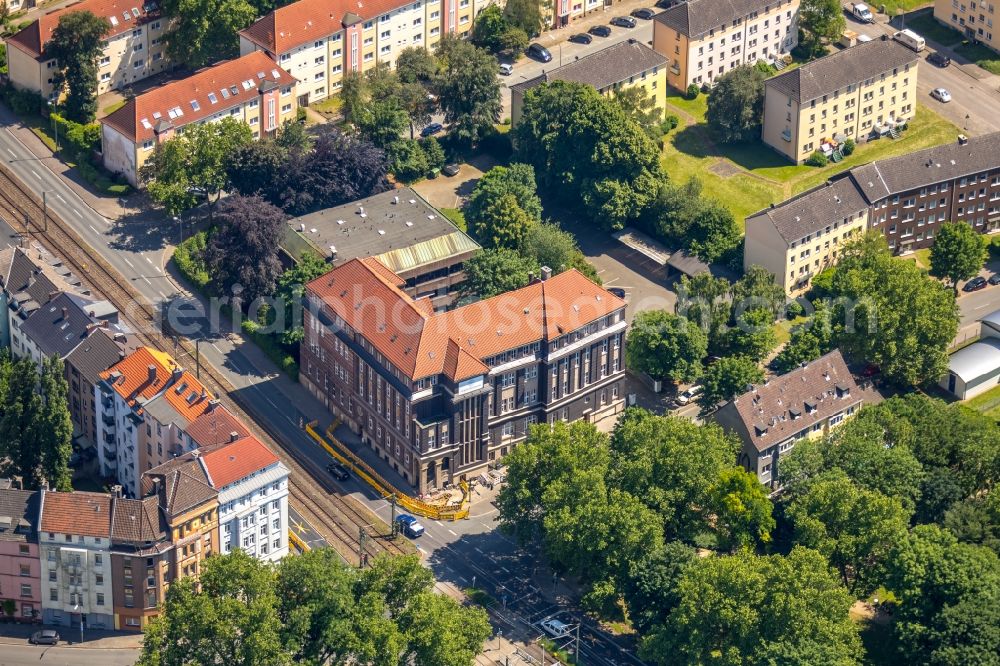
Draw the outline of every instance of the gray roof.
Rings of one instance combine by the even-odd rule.
[[[62,359],[88,336],[99,321],[96,317],[92,317],[85,308],[89,301],[80,297],[75,297],[65,292],[60,292],[53,299],[31,314],[22,325],[22,333],[33,342],[45,356],[57,355]]]
[[[634,39],[629,39],[588,55],[529,80],[513,85],[510,89],[523,92],[549,81],[566,81],[591,85],[599,91],[626,81],[630,78],[657,67],[665,67],[668,61],[666,57]]]
[[[764,219],[770,220],[781,237],[790,244],[829,225],[867,210],[867,203],[852,179],[844,177],[823,184],[785,201],[753,214],[746,219],[747,228]]]
[[[765,81],[766,87],[780,92],[802,103],[822,97],[869,79],[877,77],[884,73],[916,63],[918,59],[917,53],[884,35],[883,38],[861,43],[815,60],[795,69],[777,75]]]
[[[697,38],[711,30],[733,22],[736,18],[743,18],[756,11],[763,11],[765,7],[774,6],[777,0],[688,0],[659,14],[653,19],[690,37]]]
[[[298,233],[323,256],[331,257],[331,246],[336,248],[336,261],[372,256],[376,256],[394,272],[400,274],[417,267],[464,253],[476,252],[480,246],[409,187],[385,192],[348,204],[311,213],[288,221],[292,233]]]
[[[1000,131],[990,134],[968,138],[964,145],[957,140],[953,142],[892,158],[876,161],[850,170],[851,175],[868,201],[873,203],[891,195],[940,182],[997,169],[1000,152]]]
[[[949,371],[957,376],[967,384],[1000,368],[1000,339],[992,338],[986,338],[961,349],[950,356],[949,363]]]
[[[36,491],[31,491],[7,488],[0,490],[0,541],[15,541],[22,542],[35,541],[37,537],[37,524],[39,516],[40,503],[40,493]]]
[[[73,367],[91,384],[97,384],[99,380],[99,373],[105,371],[124,357],[127,346],[127,341],[118,342],[114,340],[115,333],[101,328],[96,329],[71,351],[64,360]]]
[[[79,293],[89,293],[81,289],[81,283],[59,260],[55,259],[45,250],[38,248],[25,249],[19,248],[8,248],[0,252],[0,287],[14,298],[17,303],[24,306],[26,310],[31,311],[48,302],[56,291],[75,291]]]
[[[1000,337],[1000,310],[996,310],[985,316],[980,319],[981,325],[981,337]]]

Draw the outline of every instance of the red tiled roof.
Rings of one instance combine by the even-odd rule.
[[[111,527],[111,494],[84,492],[63,492],[45,491],[43,497],[41,524],[40,531],[97,537],[110,537]]]
[[[96,16],[107,19],[112,23],[110,31],[104,37],[110,38],[132,30],[137,25],[141,25],[160,16],[156,3],[144,0],[81,0],[81,1],[50,11],[8,39],[8,43],[38,59],[44,51],[44,46],[49,40],[62,15],[76,11],[89,11]],[[128,20],[124,19],[127,11]],[[112,15],[116,20],[110,21]]]
[[[216,448],[230,441],[231,433],[236,432],[239,437],[246,437],[251,434],[244,424],[223,406],[219,405],[212,409],[207,410],[191,423],[185,431],[189,436],[202,450]]]
[[[148,400],[163,390],[171,378],[173,369],[177,367],[176,362],[168,355],[148,347],[141,347],[104,372],[100,373],[100,377],[105,380],[129,405],[135,407],[136,398]],[[150,367],[153,367],[153,380],[150,381]],[[116,373],[117,377],[113,381],[110,376]]]
[[[283,7],[278,8],[239,33],[276,56],[300,45],[340,32],[348,24],[357,23],[356,19],[346,17],[350,13],[366,21],[409,4],[409,0],[299,0]]]
[[[225,110],[241,105],[258,96],[260,85],[268,81],[284,87],[297,80],[262,52],[258,51],[202,69],[185,78],[165,84],[135,97],[100,121],[112,127],[136,143],[155,138],[154,128],[159,121],[178,127],[199,121]]]
[[[623,308],[625,303],[573,269],[513,291],[442,313],[432,313],[421,307],[408,295],[395,286],[373,258],[350,260],[310,283],[307,288],[352,328],[361,333],[395,366],[415,380],[444,372],[453,379],[466,378],[484,372],[486,367],[481,361],[504,351],[543,340],[552,340]]]
[[[220,489],[253,473],[279,462],[279,458],[261,442],[251,435],[240,439],[235,442],[208,452],[201,456],[201,460],[211,480],[213,487]]]
[[[209,404],[213,397],[191,373],[184,371],[171,385],[169,389],[162,396],[187,422],[192,422],[209,409]]]

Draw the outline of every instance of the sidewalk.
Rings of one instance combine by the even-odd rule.
[[[12,645],[26,644],[29,637],[37,631],[44,628],[58,631],[62,640],[59,647],[69,647],[81,649],[140,649],[142,644],[142,634],[135,632],[124,632],[84,629],[84,642],[80,643],[79,639],[80,635],[79,627],[56,626],[33,624],[3,623],[0,627],[0,645],[7,644]]]

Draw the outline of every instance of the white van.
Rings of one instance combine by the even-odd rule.
[[[892,38],[916,52],[922,51],[926,47],[925,39],[909,29],[905,29],[895,33]]]
[[[703,391],[703,387],[700,385],[694,385],[689,388],[676,397],[676,401],[677,405],[682,406],[689,404],[691,401]]]

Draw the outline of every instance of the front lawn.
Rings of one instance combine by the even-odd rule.
[[[961,33],[939,22],[934,18],[932,13],[925,13],[912,18],[907,17],[905,23],[906,27],[914,31],[925,38],[945,47],[952,47],[961,43],[964,38]]]
[[[969,400],[964,404],[968,407],[996,420],[1000,421],[1000,385]]]
[[[980,44],[974,45],[968,42],[964,42],[959,46],[954,49],[957,54],[972,61],[977,65],[990,73],[1000,75],[1000,55],[988,48]]]

